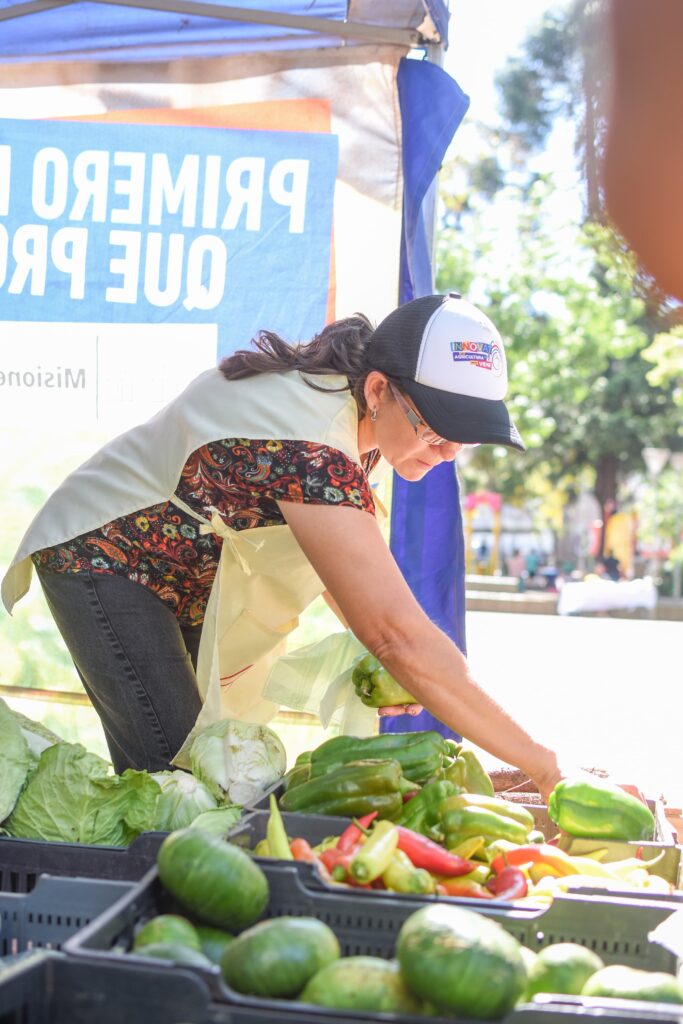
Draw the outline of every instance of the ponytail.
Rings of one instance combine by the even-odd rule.
[[[365,380],[370,369],[367,361],[368,343],[374,329],[369,320],[361,313],[326,325],[309,343],[288,343],[271,331],[260,331],[252,341],[252,349],[240,350],[222,360],[218,367],[227,380],[238,380],[264,373],[283,372],[297,370],[306,375],[341,374],[347,378],[348,385],[334,390],[350,390],[356,400],[360,415],[364,414],[366,406],[364,392]],[[305,378],[310,387],[322,391],[331,390],[319,386]]]

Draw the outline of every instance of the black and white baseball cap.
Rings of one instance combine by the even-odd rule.
[[[444,438],[455,442],[500,444],[523,451],[525,447],[503,401],[507,391],[507,368],[505,350],[499,332],[487,316],[457,293],[446,295],[428,295],[400,306],[379,323],[369,341],[369,365],[398,381],[402,389],[413,401],[420,415],[431,429]]]

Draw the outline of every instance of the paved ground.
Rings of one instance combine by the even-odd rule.
[[[467,616],[468,655],[477,680],[535,735],[564,752],[576,764],[605,767],[620,781],[637,781],[649,797],[664,794],[669,805],[683,805],[683,626],[675,622],[508,614],[472,611]]]

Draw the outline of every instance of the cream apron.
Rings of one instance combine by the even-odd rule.
[[[210,520],[202,519],[175,496],[173,502],[202,523],[202,532],[215,532],[223,541],[218,570],[206,610],[197,669],[198,683],[203,706],[193,729],[173,762],[182,767],[189,767],[189,749],[197,731],[222,718],[236,718],[259,723],[271,721],[280,706],[262,697],[263,687],[273,662],[284,652],[286,637],[298,624],[298,616],[325,588],[287,525],[281,525],[234,531],[214,512]]]
[[[174,494],[186,457],[204,444],[226,437],[272,438],[313,441],[339,450],[358,463],[357,408],[349,392],[317,391],[308,386],[299,373],[267,374],[228,383],[216,369],[197,377],[182,394],[148,422],[114,439],[66,479],[34,518],[2,582],[2,598],[8,612],[28,589],[31,577],[31,553],[91,531],[112,520],[167,499],[190,511]],[[287,525],[233,531],[215,513],[201,520],[203,530],[213,530],[223,538],[219,567],[209,599],[196,672],[203,705],[195,730],[228,715],[258,722],[270,721],[279,706],[263,698],[262,691],[269,668],[282,650],[287,635],[296,625],[298,616],[324,588]],[[347,383],[342,377],[316,377],[317,384],[332,389]],[[189,736],[175,760],[186,766]],[[372,479],[382,471],[376,466]]]

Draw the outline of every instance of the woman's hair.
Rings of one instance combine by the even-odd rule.
[[[366,378],[371,368],[368,364],[368,342],[374,329],[367,317],[358,313],[353,316],[333,322],[325,327],[307,343],[288,343],[273,332],[262,331],[251,341],[252,349],[240,350],[222,360],[218,367],[228,380],[242,379],[264,373],[298,370],[307,375],[341,374],[348,379],[348,385],[335,390],[350,390],[356,400],[360,415],[364,414],[366,407],[364,388]],[[331,390],[306,380],[311,387],[322,391]]]

